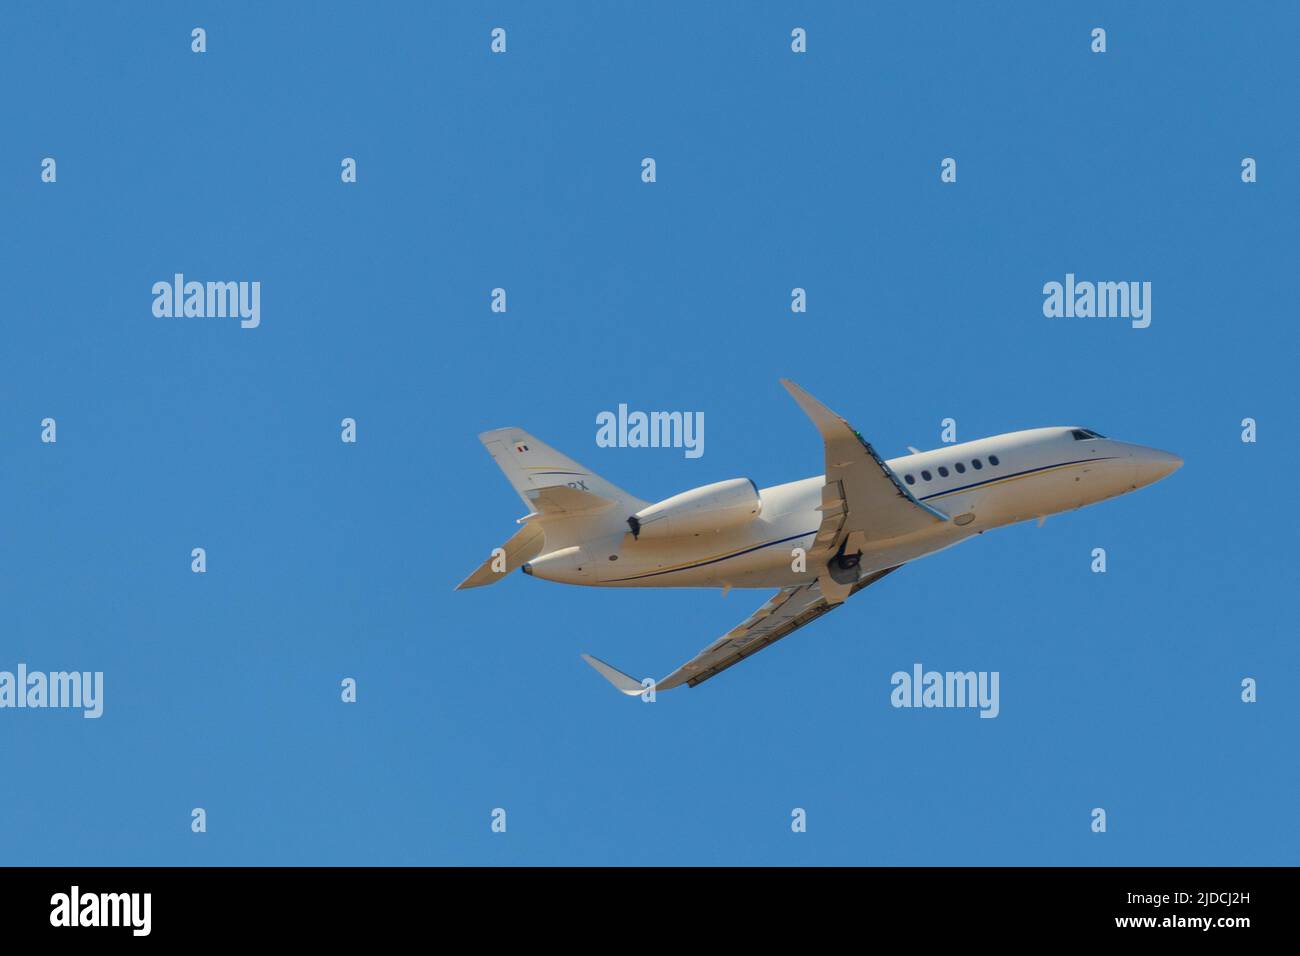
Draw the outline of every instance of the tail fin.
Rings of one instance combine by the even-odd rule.
[[[614,485],[519,428],[509,427],[481,433],[479,437],[512,486],[530,510],[535,510],[537,493],[543,489],[557,487],[570,488],[620,502],[629,515],[640,510],[648,504]]]

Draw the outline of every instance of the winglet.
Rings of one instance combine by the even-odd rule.
[[[612,666],[590,655],[583,653],[581,657],[616,688],[625,695],[638,696],[644,693],[648,688],[644,687],[641,682],[618,670]]]
[[[851,428],[845,419],[835,413],[791,380],[782,378],[780,382],[791,395],[814,424],[822,433],[824,437],[829,437],[828,429],[841,425]]]

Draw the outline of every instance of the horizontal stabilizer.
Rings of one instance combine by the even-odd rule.
[[[616,500],[585,491],[561,485],[526,491],[526,495],[538,515],[543,517],[598,513],[607,510],[615,505]]]
[[[501,579],[510,572],[536,557],[543,548],[545,536],[542,527],[538,525],[527,524],[512,536],[500,549],[496,549],[475,571],[457,586],[456,590],[460,590],[492,584]]]

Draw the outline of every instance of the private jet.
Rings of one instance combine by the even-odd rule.
[[[847,422],[793,382],[781,382],[818,430],[824,445],[824,474],[762,489],[743,477],[697,487],[653,504],[634,497],[518,428],[497,429],[478,436],[530,511],[516,522],[523,526],[456,589],[490,585],[512,570],[559,583],[612,587],[774,588],[777,592],[751,616],[660,681],[638,680],[587,653],[581,657],[620,691],[630,696],[699,684],[791,634],[908,563],[950,547],[988,530],[1080,508],[1151,485],[1183,465],[1173,453],[1111,439],[1087,428],[1068,426],[1022,430],[886,460]]]

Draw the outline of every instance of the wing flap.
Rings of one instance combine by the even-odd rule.
[[[826,600],[816,582],[782,589],[741,624],[712,643],[697,655],[654,685],[655,691],[672,689],[683,684],[694,687],[764,649],[839,606]],[[647,689],[642,682],[585,653],[582,658],[623,693],[632,696],[640,695]],[[850,595],[891,573],[896,567],[866,575],[849,590]]]
[[[694,687],[764,649],[838,606],[825,601],[815,585],[804,585],[788,594],[783,590],[753,617],[665,679],[660,686],[670,688],[684,680],[690,687]]]

